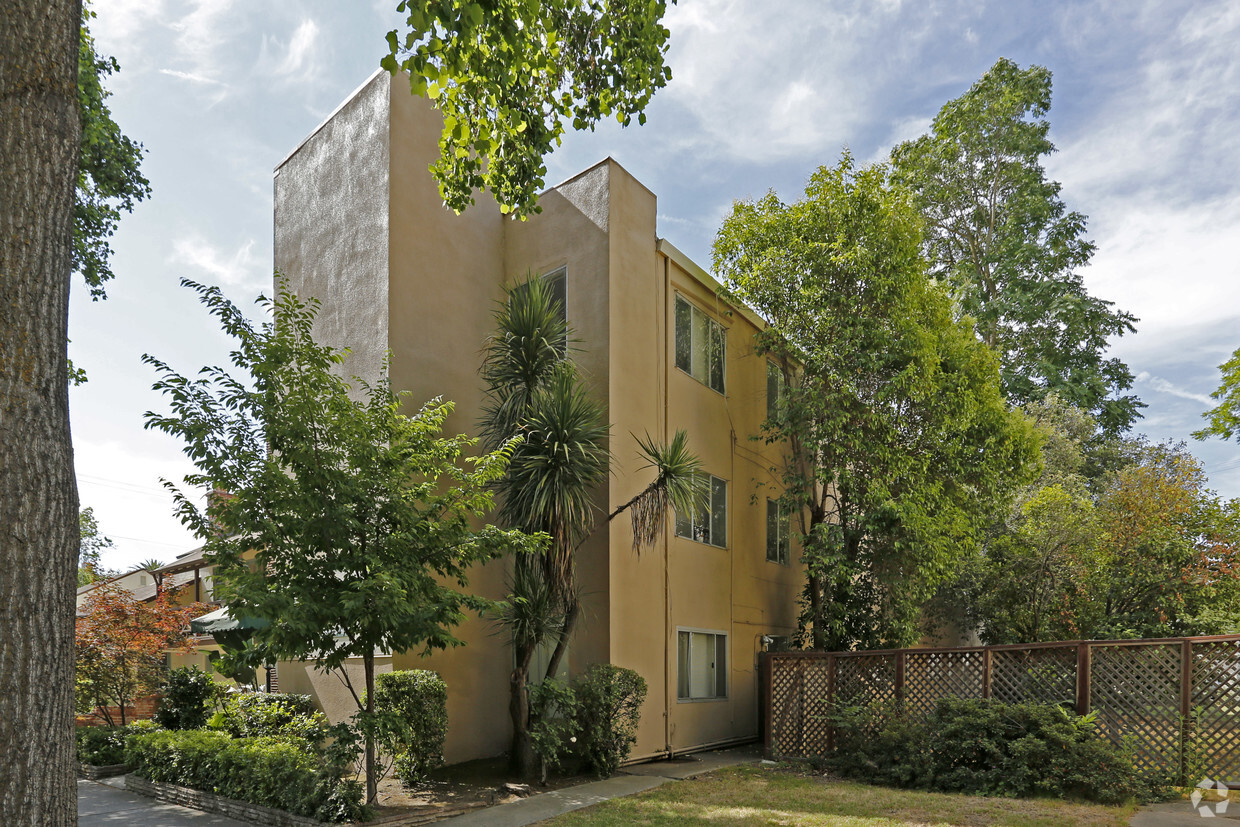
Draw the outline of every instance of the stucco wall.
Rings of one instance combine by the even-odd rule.
[[[314,335],[321,342],[353,350],[344,372],[373,382],[379,377],[388,341],[388,198],[390,161],[388,75],[384,71],[373,76],[274,171],[274,268],[287,276],[302,299],[317,298],[321,304]]]

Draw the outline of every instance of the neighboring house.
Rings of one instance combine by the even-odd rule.
[[[632,758],[648,758],[757,738],[759,731],[757,655],[766,646],[795,632],[803,576],[795,550],[788,547],[788,521],[768,512],[777,488],[779,449],[754,440],[778,382],[769,380],[767,361],[754,352],[753,336],[763,323],[752,311],[721,299],[714,279],[656,232],[656,196],[612,159],[606,159],[541,195],[542,213],[522,222],[505,219],[487,195],[460,217],[445,209],[426,167],[438,152],[439,117],[425,101],[411,96],[405,80],[379,72],[367,81],[275,170],[275,264],[300,295],[322,301],[316,334],[321,341],[353,350],[347,371],[373,381],[390,348],[392,386],[412,392],[411,406],[438,395],[458,404],[448,429],[474,433],[484,395],[477,369],[503,287],[531,273],[562,282],[568,320],[579,340],[573,356],[608,413],[611,429],[612,473],[599,494],[599,527],[577,554],[584,612],[569,654],[571,674],[603,661],[633,669],[650,685]],[[489,622],[474,618],[458,629],[467,646],[421,658],[413,653],[393,653],[392,667],[437,669],[449,687],[449,762],[501,754],[509,745],[508,694],[512,655],[506,640]],[[639,457],[634,435],[664,439],[684,428],[711,481],[711,507],[703,519],[672,518],[659,545],[635,554],[627,516],[607,524],[604,516],[642,490],[653,478]],[[340,681],[309,671],[290,678],[281,663],[281,689],[313,693],[325,708],[339,708]],[[503,597],[506,563],[496,562],[473,571],[471,586],[489,597]]]

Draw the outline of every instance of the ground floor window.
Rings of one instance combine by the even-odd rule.
[[[678,629],[678,700],[706,700],[727,698],[727,635],[715,632]]]

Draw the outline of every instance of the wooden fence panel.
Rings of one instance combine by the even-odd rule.
[[[1082,711],[1096,710],[1100,734],[1117,744],[1133,748],[1136,766],[1143,772],[1195,780],[1203,776],[1240,783],[1240,635],[1153,640],[1069,642],[1003,646],[826,653],[785,653],[765,655],[769,677],[762,681],[767,752],[772,755],[814,757],[829,755],[833,739],[827,715],[833,701],[854,707],[900,700],[914,717],[928,716],[942,697],[988,697],[1007,703],[1035,702],[1060,704]]]
[[[1240,783],[1240,640],[1194,644],[1190,702],[1194,737],[1188,758],[1190,769],[1233,784]]]

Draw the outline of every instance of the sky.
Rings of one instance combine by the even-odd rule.
[[[861,161],[883,161],[894,144],[922,134],[941,105],[965,92],[999,57],[1049,67],[1055,79],[1050,138],[1059,149],[1045,164],[1069,209],[1085,213],[1097,253],[1082,275],[1090,292],[1139,317],[1137,332],[1113,341],[1111,349],[1136,375],[1135,391],[1148,406],[1134,429],[1156,440],[1188,440],[1220,495],[1240,498],[1240,443],[1189,440],[1219,383],[1218,367],[1240,342],[1240,48],[1240,2],[1109,2],[874,0],[683,0],[667,12],[673,80],[650,103],[646,125],[571,134],[547,161],[552,185],[610,155],[658,195],[658,232],[708,270],[713,235],[734,201],[774,192],[796,200],[813,169],[836,163],[846,147]],[[386,32],[401,25],[395,2],[94,0],[98,52],[116,57],[122,69],[108,81],[113,119],[148,151],[143,167],[153,195],[123,219],[113,240],[115,273],[106,301],[92,302],[79,279],[70,302],[70,356],[90,380],[70,393],[79,496],[115,544],[102,563],[123,570],[152,558],[168,561],[199,544],[175,518],[161,479],[177,481],[192,469],[174,439],[143,428],[144,411],[165,409],[141,356],[150,353],[185,373],[227,361],[229,343],[179,279],[217,284],[243,308],[272,286],[272,169],[379,66]]]

